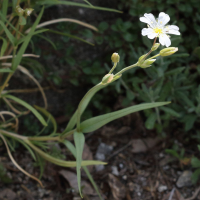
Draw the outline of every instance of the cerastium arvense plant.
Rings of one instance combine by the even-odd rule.
[[[156,55],[148,59],[147,58],[151,52],[157,50],[159,43],[156,43],[157,38],[162,37],[165,30],[160,28],[152,14],[145,14],[146,19],[142,18],[143,21],[151,25],[151,29],[143,30],[143,35],[148,35],[149,38],[155,38],[151,50],[146,54],[140,57],[137,63],[124,68],[120,71],[114,74],[113,72],[116,68],[120,58],[118,53],[113,53],[111,58],[113,65],[109,73],[105,75],[100,83],[96,85],[87,92],[80,102],[74,114],[70,120],[65,130],[61,133],[57,133],[57,127],[56,122],[52,115],[47,112],[47,102],[44,91],[38,82],[30,73],[27,69],[20,65],[23,56],[33,56],[37,57],[36,55],[24,54],[27,47],[31,40],[32,36],[48,30],[41,29],[36,32],[36,27],[42,27],[42,25],[38,25],[43,14],[44,8],[42,8],[34,23],[30,29],[24,30],[27,18],[31,13],[33,9],[29,7],[22,9],[20,6],[20,1],[14,1],[12,6],[15,11],[9,15],[7,15],[7,10],[9,5],[8,1],[3,1],[1,8],[1,13],[0,30],[2,42],[1,51],[1,66],[0,70],[2,83],[0,89],[0,95],[1,101],[5,102],[11,110],[7,111],[0,111],[0,116],[1,120],[0,127],[0,136],[6,147],[9,156],[15,166],[25,174],[31,178],[39,182],[41,186],[43,186],[41,181],[21,168],[14,159],[11,153],[12,146],[10,141],[14,140],[23,144],[28,150],[34,159],[36,160],[35,154],[50,162],[63,167],[76,167],[78,184],[80,194],[82,197],[81,188],[81,168],[83,168],[95,189],[101,198],[101,196],[93,179],[87,168],[88,165],[93,165],[106,164],[106,163],[99,161],[82,160],[82,154],[85,141],[85,137],[84,134],[94,131],[106,124],[114,120],[134,112],[165,105],[171,102],[159,102],[145,103],[129,107],[121,110],[98,116],[82,121],[81,117],[87,106],[94,95],[100,90],[108,86],[117,80],[127,71],[135,67],[148,68],[156,60],[155,58],[159,56],[168,56],[176,52],[178,49],[174,47],[165,48]],[[42,94],[46,108],[42,108],[37,106],[33,107],[24,101],[10,94],[16,90],[4,90],[8,85],[10,79],[16,70],[19,70],[32,79],[38,86]],[[38,136],[30,137],[17,134],[19,121],[19,116],[26,114],[31,111],[43,126],[48,126],[44,116],[54,125],[54,132],[46,136]],[[50,141],[64,144],[74,156],[77,161],[68,161],[53,157],[44,149],[48,146],[47,141]],[[24,112],[17,109],[13,104],[15,102],[28,109]],[[166,41],[160,38],[160,43],[169,47],[169,40],[164,34]],[[167,23],[169,18],[166,14],[162,13],[163,20]],[[73,135],[75,146],[68,139],[69,135]],[[41,1],[38,3],[45,2],[51,4],[55,1]],[[6,121],[5,115],[11,116],[12,118]],[[58,1],[60,4],[64,2],[66,5],[67,1]],[[99,9],[101,8],[92,6],[91,8],[95,8]],[[12,62],[6,61],[12,58]],[[30,5],[30,1],[27,1],[28,5]],[[57,0],[54,4],[58,4]],[[68,5],[74,5],[72,3]],[[9,55],[11,52],[13,55]]]

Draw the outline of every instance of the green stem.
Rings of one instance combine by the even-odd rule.
[[[4,135],[9,137],[16,138],[23,140],[27,140],[27,137],[26,136],[22,136],[14,133],[3,130],[0,130],[0,133]]]
[[[121,71],[114,75],[114,78],[119,75],[125,72],[126,71],[131,69],[139,65],[137,64],[139,63],[136,63],[123,69]]]
[[[28,140],[32,141],[30,140],[35,141],[60,141],[60,137],[59,136],[55,137],[43,136],[39,137],[28,137]]]
[[[61,136],[60,135],[60,140],[63,140],[67,137],[73,134],[76,130],[77,129],[74,129],[70,131]]]
[[[114,63],[114,65],[108,74],[111,74],[116,67],[117,65],[117,63]]]
[[[160,54],[156,54],[158,55],[155,55],[148,59],[152,59],[156,57],[160,56]]]

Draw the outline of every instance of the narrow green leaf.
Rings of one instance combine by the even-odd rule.
[[[18,52],[16,57],[13,60],[12,70],[13,68],[14,72],[20,63],[22,58],[22,56],[24,53],[29,43],[34,32],[36,28],[36,27],[40,21],[41,18],[44,11],[44,7],[43,7],[37,18],[34,23],[29,33],[28,34],[26,39],[21,46]]]
[[[179,53],[181,54],[176,54],[169,56],[173,58],[178,57],[187,57],[191,55],[187,53]]]
[[[19,24],[22,25],[26,25],[26,18],[24,16],[20,16],[19,19]]]
[[[26,143],[42,157],[46,160],[57,165],[65,167],[76,167],[76,162],[74,161],[67,161],[59,159],[56,158],[46,153],[39,148],[34,145],[33,143],[28,140],[25,140]],[[96,165],[100,165],[104,164],[103,165],[107,164],[107,163],[99,161],[94,161],[86,160],[88,161],[83,161],[81,162],[81,166]]]
[[[193,168],[200,168],[200,161],[197,157],[193,157],[191,161],[191,164]]]
[[[34,32],[31,36],[37,35],[44,32],[48,31],[50,29],[41,29],[39,30]],[[17,43],[16,45],[19,45],[20,44],[30,37],[29,35],[22,37]]]
[[[180,114],[178,113],[174,110],[168,107],[161,107],[160,109],[167,113],[169,113],[171,115],[176,117],[180,117]]]
[[[155,103],[144,103],[139,105],[133,106],[117,111],[106,114],[91,118],[92,119],[85,120],[85,121],[81,123],[80,127],[82,132],[85,133],[91,132],[98,129],[104,125],[114,120],[129,114],[132,113],[143,110],[160,106],[166,105],[170,103],[171,102],[157,102]]]
[[[2,38],[3,43],[1,49],[0,54],[1,58],[4,54],[7,47],[7,42],[5,38],[1,37],[0,38],[1,40]]]
[[[79,104],[79,106],[78,108],[79,110],[79,115],[80,117],[86,108],[91,99],[94,95],[97,92],[101,89],[105,87],[106,87],[106,86],[100,83],[99,84],[90,89],[85,95]],[[72,130],[77,122],[78,114],[78,109],[76,110],[69,122],[66,128],[62,134],[62,135]]]
[[[55,118],[45,109],[36,105],[34,105],[35,108],[42,113],[48,118],[50,118],[48,119],[52,122],[54,129],[54,131],[49,135],[52,135],[56,133],[57,131],[57,124]]]
[[[34,160],[36,161],[36,157],[34,153],[30,147],[27,145],[29,144],[27,144],[22,140],[18,140],[23,146],[24,144],[24,146],[29,152]]]
[[[79,3],[67,1],[50,0],[39,0],[41,1],[37,1],[36,3],[42,5],[60,5],[58,4],[65,5],[76,6],[81,7],[93,9],[106,11],[115,12],[121,13],[123,12],[114,9],[101,7],[88,5],[86,4]]]
[[[70,34],[57,31],[51,30],[49,29],[48,31],[53,33],[65,36],[78,40],[93,46],[95,45],[83,39],[73,35],[70,35]]]
[[[172,155],[177,158],[180,159],[180,157],[178,153],[177,154],[176,150],[172,149],[165,149],[165,152]]]
[[[200,168],[196,170],[195,170],[191,177],[193,183],[196,184],[200,176]]]
[[[47,123],[46,122],[39,112],[34,108],[30,105],[24,101],[14,96],[5,94],[6,95],[2,95],[6,98],[11,99],[22,105],[33,113],[41,123],[45,126],[47,126]]]
[[[6,34],[13,46],[14,46],[15,42],[15,38],[14,37],[8,29],[5,24],[1,21],[0,20],[0,24],[3,28]]]
[[[166,71],[164,75],[167,76],[181,73],[185,68],[186,67],[181,67],[171,70],[168,71],[167,73]]]
[[[2,13],[6,18],[8,7],[8,0],[3,0],[2,5]]]
[[[13,73],[13,71],[12,70],[8,68],[3,68],[5,69],[0,69],[0,73]]]
[[[149,117],[147,119],[145,123],[145,127],[150,130],[153,129],[156,121],[157,116],[156,113],[151,113]]]
[[[83,166],[83,168],[91,183],[95,189],[100,199],[103,200],[100,193],[98,188],[94,180],[87,167],[85,166]],[[74,156],[76,159],[76,150],[73,144],[70,142],[66,140],[64,140],[63,143],[70,151]]]
[[[44,35],[38,35],[40,34],[36,35],[36,36],[41,38],[45,40],[50,43],[55,50],[57,50],[57,48],[55,44],[51,41],[52,40],[47,37],[42,36]]]
[[[81,198],[82,197],[81,186],[81,168],[82,156],[85,140],[84,134],[79,132],[75,132],[74,135],[74,139],[76,150],[76,164],[77,178],[78,186],[80,194]]]

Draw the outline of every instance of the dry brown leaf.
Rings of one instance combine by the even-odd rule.
[[[171,195],[174,195],[170,197],[172,191],[171,191],[165,195],[164,196],[162,200],[184,200],[184,198],[183,197],[177,189],[176,188],[173,194]]]
[[[124,185],[119,181],[119,179],[114,176],[115,175],[109,174],[109,178],[108,182],[110,187],[111,187],[112,194],[115,200],[122,200],[126,195],[126,189]]]
[[[70,185],[74,190],[78,192],[78,191],[77,175],[76,174],[70,171],[64,170],[62,170],[58,173],[60,174],[68,181]],[[95,195],[96,193],[89,183],[83,180],[81,181],[81,185],[83,188],[83,194],[91,195]]]
[[[160,140],[159,138],[147,138],[143,139],[136,139],[132,140],[132,148],[133,146],[132,152],[135,153],[140,153],[145,152],[156,145]]]

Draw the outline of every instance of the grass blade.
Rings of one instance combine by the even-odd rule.
[[[64,5],[75,6],[87,8],[106,11],[112,12],[116,12],[121,13],[123,12],[115,9],[101,7],[88,5],[86,4],[73,2],[67,1],[50,0],[42,0],[38,2],[37,3],[37,4],[44,5]]]
[[[81,123],[80,127],[82,132],[85,133],[91,132],[98,129],[104,125],[114,120],[129,114],[132,113],[143,110],[156,107],[165,105],[171,103],[169,102],[157,102],[155,103],[145,103],[134,106],[129,107],[124,109],[106,114],[91,118],[92,119],[85,120],[85,121]]]
[[[77,178],[78,186],[80,195],[83,199],[82,195],[81,188],[81,168],[82,156],[85,140],[84,134],[79,132],[75,132],[74,135],[74,139],[76,150],[76,164]]]
[[[0,20],[0,24],[3,28],[6,34],[13,46],[15,45],[15,38],[14,37],[8,29],[5,24],[1,21]]]
[[[1,48],[0,55],[2,57],[6,50],[7,46],[7,42],[5,38],[1,37],[0,38],[1,40],[2,38],[3,43]]]
[[[101,200],[103,200],[100,193],[98,188],[94,180],[87,167],[85,166],[83,166],[83,168],[85,172],[88,177],[88,178],[95,189],[100,199]],[[70,151],[73,155],[76,159],[76,150],[73,144],[70,142],[66,140],[64,140],[63,143]]]
[[[15,57],[13,62],[12,69],[15,71],[19,64],[20,64],[22,57],[22,56],[24,53],[30,41],[32,36],[34,33],[36,27],[40,21],[41,18],[44,11],[44,7],[43,7],[34,23],[28,35],[27,36],[26,40],[24,41],[19,50],[16,57]]]
[[[5,97],[9,99],[13,100],[22,105],[31,111],[44,126],[47,126],[47,123],[46,122],[39,112],[34,108],[30,105],[24,101],[14,96],[5,94],[5,95],[2,96]]]

